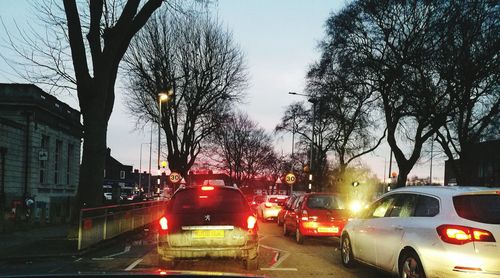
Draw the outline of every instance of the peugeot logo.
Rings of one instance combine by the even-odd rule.
[[[210,221],[210,215],[205,215],[204,218],[205,221]]]

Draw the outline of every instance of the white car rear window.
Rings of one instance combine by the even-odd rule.
[[[460,217],[470,220],[483,223],[494,224],[500,224],[500,194],[486,194],[482,195],[465,195],[457,196],[453,197],[453,201],[455,209]]]

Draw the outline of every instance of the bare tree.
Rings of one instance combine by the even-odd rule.
[[[125,59],[129,82],[128,110],[140,122],[157,122],[161,113],[161,126],[166,135],[167,155],[170,169],[178,172],[185,176],[200,152],[201,146],[207,137],[212,134],[231,106],[243,96],[242,91],[246,84],[246,73],[243,54],[232,38],[232,34],[224,29],[221,24],[207,16],[197,14],[173,13],[166,11],[152,19],[134,40]],[[160,112],[158,102],[158,93],[170,90],[174,93]]]
[[[102,202],[103,169],[105,160],[107,125],[114,106],[115,86],[119,65],[134,35],[140,30],[150,17],[162,4],[162,0],[134,1],[104,1],[100,0],[83,2],[65,0],[62,4],[55,1],[45,1],[35,7],[41,12],[39,16],[47,30],[45,34],[38,34],[34,28],[25,31],[21,30],[18,39],[8,36],[12,47],[26,62],[18,72],[30,81],[64,89],[76,89],[83,120],[83,149],[78,191],[79,206],[99,206]]]
[[[500,60],[499,56],[500,50],[500,12],[496,3],[484,1],[451,1],[443,4],[443,11],[439,27],[435,34],[441,38],[441,43],[435,56],[438,61],[437,68],[440,75],[443,80],[453,107],[446,124],[437,132],[437,139],[450,161],[456,175],[458,184],[471,184],[472,170],[467,165],[472,155],[472,145],[491,135],[497,134],[500,129]]]
[[[364,81],[365,76],[363,71],[359,69],[348,71],[343,71],[342,64],[350,61],[341,61],[342,57],[338,57],[335,52],[330,49],[328,44],[329,36],[324,42],[320,44],[322,51],[322,58],[312,66],[307,75],[307,89],[311,94],[320,96],[320,101],[321,120],[325,122],[330,132],[326,149],[333,151],[339,163],[339,177],[343,176],[345,170],[350,163],[364,155],[371,152],[377,148],[385,137],[385,130],[377,139],[373,133],[377,130],[376,115],[376,107],[377,97],[372,90]]]
[[[445,123],[449,108],[449,101],[442,87],[442,81],[436,71],[433,55],[440,40],[435,36],[436,24],[439,20],[439,8],[435,2],[415,0],[402,2],[390,0],[355,1],[339,14],[328,19],[327,27],[331,35],[330,47],[347,61],[341,69],[347,71],[353,70],[363,72],[365,76],[365,83],[379,95],[381,107],[384,114],[387,130],[387,139],[397,161],[399,170],[397,186],[404,186],[408,174],[420,157],[423,144]]]
[[[213,137],[212,148],[209,155],[228,173],[238,186],[248,186],[249,182],[260,176],[269,176],[273,178],[277,177],[273,165],[278,163],[278,157],[274,151],[271,138],[263,129],[258,127],[256,123],[250,120],[246,114],[239,112],[229,116],[222,123]]]

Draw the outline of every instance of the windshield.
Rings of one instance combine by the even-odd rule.
[[[235,273],[271,277],[426,277],[436,275],[452,277],[463,271],[471,274],[500,273],[493,245],[500,246],[497,191],[500,184],[500,1],[480,0],[111,0],[0,0],[0,276],[45,276],[127,274],[169,274],[174,271],[205,271],[215,275]],[[399,246],[397,238],[417,245]],[[427,225],[443,220],[440,230]],[[459,196],[451,203],[445,192]],[[390,222],[391,229],[374,225]],[[371,265],[389,272],[377,273]],[[482,250],[476,241],[487,242]]]

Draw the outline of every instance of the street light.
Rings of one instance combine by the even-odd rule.
[[[173,90],[169,89],[171,90],[169,90],[165,92],[160,92],[158,95],[159,111],[158,132],[158,152],[157,159],[158,173],[159,177],[158,181],[159,183],[161,178],[160,173],[161,166],[160,157],[161,149],[160,145],[161,137],[162,114],[162,102],[168,102],[173,94]]]
[[[158,172],[160,169],[160,149],[161,151],[160,145],[161,135],[162,115],[162,102],[166,102],[170,100],[170,98],[173,94],[173,92],[174,91],[170,90],[166,92],[161,92],[158,94],[159,112],[158,132]]]
[[[311,142],[310,163],[309,168],[311,172],[312,173],[313,169],[313,164],[314,148],[315,128],[315,114],[317,99],[309,95],[303,94],[298,93],[290,91],[288,94],[308,97],[308,103],[309,101],[312,105],[312,127]],[[311,189],[313,181],[312,178],[312,174],[310,175],[310,180],[309,189]]]

